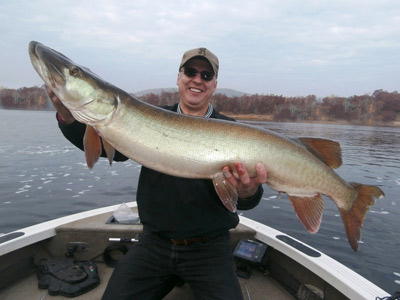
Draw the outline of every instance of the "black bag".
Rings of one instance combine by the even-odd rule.
[[[39,267],[37,275],[39,280],[38,285],[40,289],[48,289],[50,295],[61,295],[67,297],[75,297],[89,291],[99,285],[100,281],[97,267],[94,262],[88,261],[80,262],[74,260],[73,258],[60,257],[58,258],[53,258],[41,261]]]

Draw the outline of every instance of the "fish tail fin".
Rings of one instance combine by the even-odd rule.
[[[375,203],[375,198],[384,198],[384,193],[379,187],[373,186],[364,185],[357,183],[349,183],[354,187],[356,191],[354,199],[353,204],[350,210],[339,208],[348,238],[349,242],[351,246],[354,251],[358,251],[358,243],[361,237],[361,229],[363,225],[366,214],[371,206]]]

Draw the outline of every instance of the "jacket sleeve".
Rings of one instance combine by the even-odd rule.
[[[85,133],[86,127],[86,125],[75,120],[72,124],[68,125],[63,125],[60,121],[57,115],[56,114],[56,118],[58,122],[58,125],[65,138],[71,142],[75,146],[83,151],[84,150],[83,139]],[[127,157],[118,151],[116,150],[114,158],[114,161],[124,161],[128,160],[128,157]],[[106,157],[105,151],[103,146],[101,157]]]
[[[243,199],[241,198],[238,199],[237,208],[239,210],[249,210],[255,207],[259,204],[263,194],[263,190],[264,191],[261,185],[258,188],[257,192],[252,196],[248,198]]]

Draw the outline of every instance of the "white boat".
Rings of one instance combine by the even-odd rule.
[[[49,262],[55,265],[66,258],[67,246],[72,256],[67,260],[75,263],[74,271],[77,267],[85,276],[73,280],[69,277],[71,283],[64,289],[70,290],[77,287],[77,295],[87,288],[88,291],[73,298],[89,300],[101,298],[113,269],[110,265],[117,261],[117,255],[134,244],[131,240],[138,237],[142,230],[142,225],[122,225],[108,222],[119,205],[115,205],[64,217],[22,229],[0,237],[0,300],[55,299],[64,299],[63,292],[61,285],[55,278],[55,287],[43,279],[43,275],[51,282],[43,266]],[[317,250],[283,233],[245,217],[240,217],[240,223],[237,228],[231,231],[232,251],[236,252],[239,278],[244,299],[254,300],[261,299],[315,299],[336,300],[349,299],[360,300],[364,299],[373,300],[388,297],[389,294],[371,282],[342,264]],[[187,284],[175,287],[165,299],[194,299],[191,291]],[[265,255],[253,259],[253,252],[243,254],[238,247],[250,243],[265,251]],[[137,209],[136,202],[130,202],[129,206],[133,210]],[[122,238],[122,242],[110,241],[110,238]],[[242,259],[247,256],[252,258]]]

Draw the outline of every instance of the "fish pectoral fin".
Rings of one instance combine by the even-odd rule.
[[[228,210],[232,212],[236,212],[237,208],[236,207],[238,198],[237,189],[231,183],[227,181],[222,172],[217,174],[212,178],[212,179],[215,189],[223,204]]]
[[[115,155],[115,148],[111,145],[104,139],[102,137],[101,141],[105,150],[110,166],[111,165]]]
[[[311,233],[316,233],[319,229],[322,220],[323,208],[323,200],[320,194],[316,194],[316,195],[308,197],[288,196],[293,206],[297,216],[305,228]]]
[[[334,141],[325,139],[317,138],[311,138],[303,137],[299,138],[300,142],[304,145],[306,149],[323,162],[334,170],[342,165],[341,148],[339,143]]]
[[[85,154],[87,165],[90,169],[93,168],[93,167],[98,160],[101,154],[102,150],[101,144],[100,137],[96,130],[91,126],[87,125],[86,128],[83,141]]]

